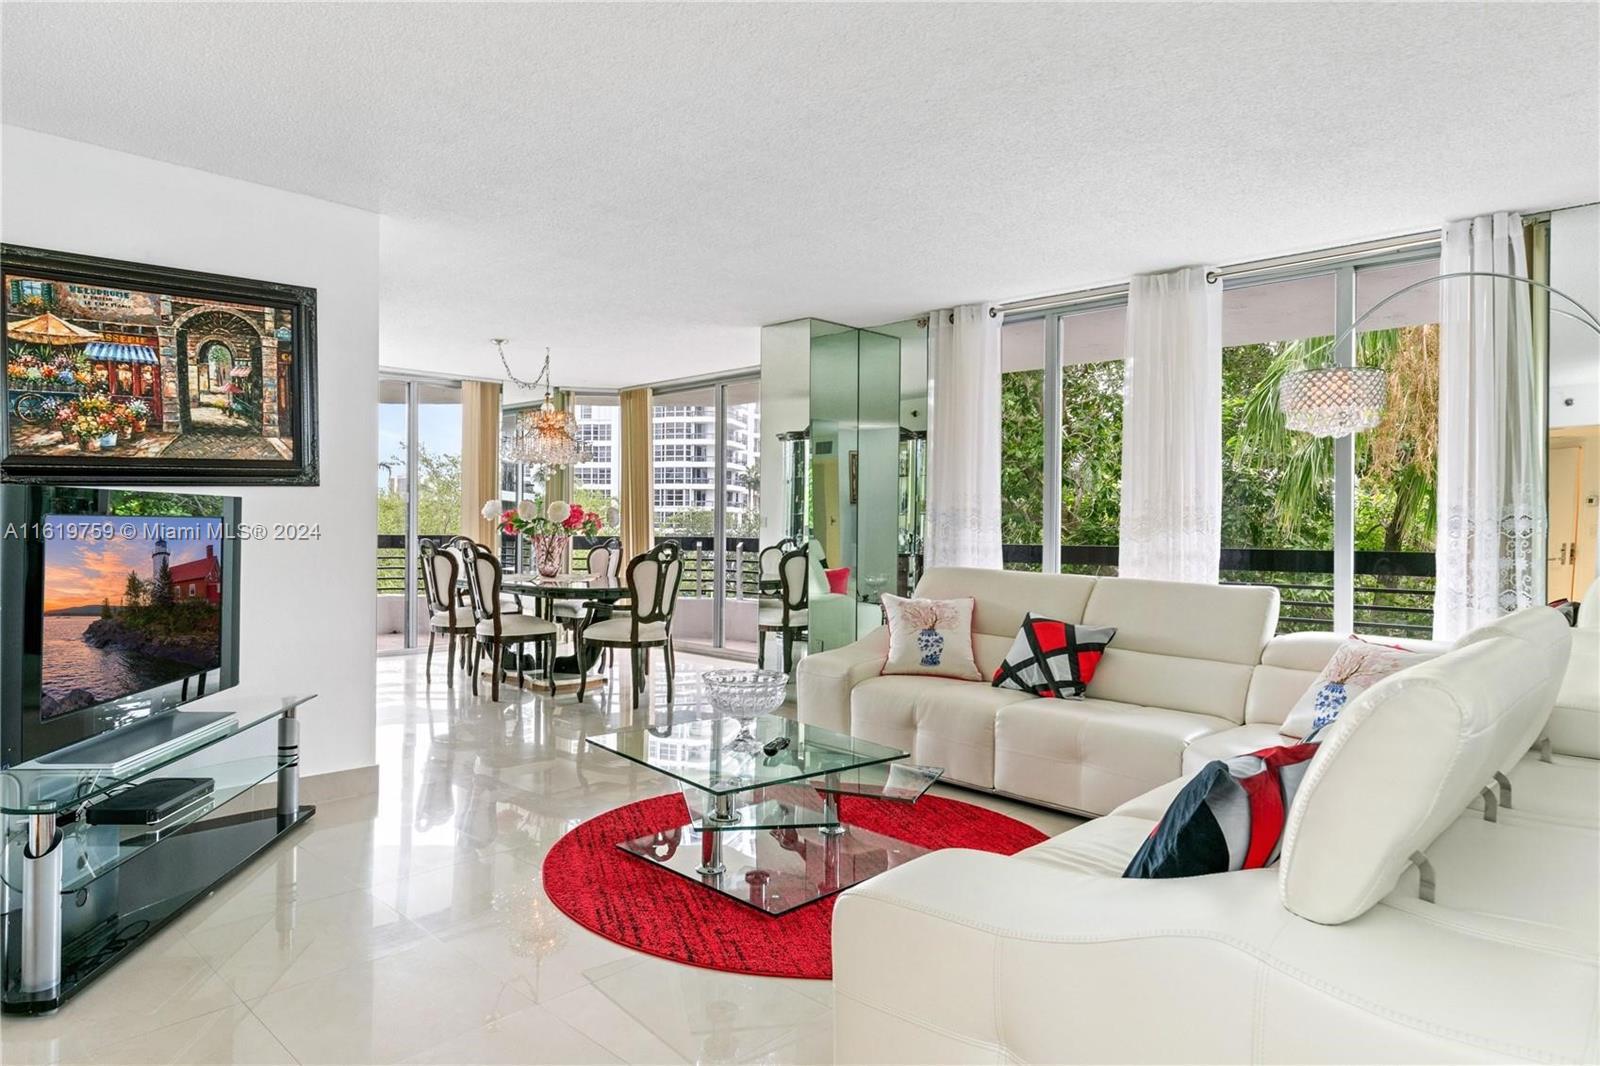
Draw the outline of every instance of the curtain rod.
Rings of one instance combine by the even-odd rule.
[[[1207,282],[1214,282],[1225,278],[1246,276],[1273,271],[1287,267],[1311,265],[1359,257],[1373,253],[1397,251],[1440,244],[1443,230],[1434,229],[1396,237],[1352,244],[1318,252],[1276,257],[1221,267],[1207,273]]]
[[[1243,262],[1218,268],[1207,273],[1207,280],[1212,283],[1228,278],[1269,272],[1286,268],[1355,258],[1380,252],[1397,251],[1440,243],[1442,231],[1436,229],[1314,251]],[[1127,294],[1128,282],[1004,303],[991,308],[991,316],[1048,309],[1100,300]]]

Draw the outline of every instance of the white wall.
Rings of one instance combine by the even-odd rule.
[[[269,542],[241,545],[241,687],[213,698],[219,707],[252,696],[314,690],[320,697],[303,711],[302,766],[307,775],[368,766],[375,763],[374,604],[376,417],[378,349],[378,215],[315,199],[3,125],[0,129],[0,241],[317,288],[321,479],[318,487],[221,487],[211,490],[243,496],[243,516],[248,523],[317,523],[322,535],[317,542]]]

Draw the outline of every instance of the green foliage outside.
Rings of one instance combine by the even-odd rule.
[[[1223,350],[1222,440],[1223,444],[1223,545],[1229,547],[1329,550],[1332,546],[1332,441],[1287,431],[1278,407],[1278,387],[1284,375],[1317,360],[1330,337],[1229,347]],[[1381,425],[1357,438],[1356,550],[1360,551],[1432,551],[1434,541],[1439,327],[1430,325],[1371,332],[1358,339],[1358,363],[1387,370],[1390,391]],[[1119,537],[1123,363],[1112,362],[1064,366],[1062,408],[1062,544],[1115,546]],[[1041,544],[1044,452],[1043,371],[1021,371],[1002,377],[1002,537],[1005,544]],[[1358,578],[1358,607],[1397,609],[1358,611],[1358,628],[1372,632],[1416,632],[1427,625],[1429,579],[1365,576]],[[1283,628],[1324,628],[1331,619],[1331,587],[1285,589],[1285,617],[1306,619]],[[1331,586],[1330,574],[1225,572],[1223,579],[1309,586]]]
[[[461,495],[461,456],[431,452],[424,444],[417,447],[417,506],[419,534],[427,536],[450,536],[460,532]],[[378,534],[404,535],[406,530],[406,497],[403,493],[386,484],[378,489]],[[388,461],[393,470],[402,471],[405,467],[405,450],[402,444]]]

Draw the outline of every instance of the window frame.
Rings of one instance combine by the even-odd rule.
[[[1041,573],[1061,573],[1061,517],[1063,458],[1062,396],[1063,378],[1061,342],[1062,321],[1075,315],[1127,305],[1127,293],[1123,292],[1003,315],[1002,325],[1035,320],[1043,320],[1044,370],[1042,415],[1044,427]],[[1297,266],[1224,275],[1216,282],[1226,291],[1330,274],[1335,278],[1334,336],[1343,338],[1332,355],[1338,366],[1354,366],[1358,351],[1359,335],[1351,330],[1361,298],[1356,284],[1360,271],[1441,257],[1441,241],[1432,241],[1388,251],[1327,261],[1309,261]],[[1333,515],[1333,609],[1331,633],[1355,633],[1355,519],[1359,496],[1355,465],[1355,434],[1334,440]]]

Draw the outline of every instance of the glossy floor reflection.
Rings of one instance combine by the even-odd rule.
[[[582,743],[584,737],[647,717],[656,724],[699,713],[698,672],[725,661],[683,654],[675,708],[658,692],[637,712],[629,710],[626,681],[577,700],[504,690],[502,705],[444,685],[440,670],[428,687],[418,656],[382,658],[377,664],[379,791],[375,797],[332,804],[52,1017],[0,1022],[0,1061],[7,1063],[582,1063],[599,1062],[820,1063],[831,1059],[832,1025],[828,983],[739,976],[688,967],[645,956],[595,936],[560,915],[544,896],[538,868],[548,848],[573,825],[608,808],[672,790],[666,779]],[[996,807],[1054,834],[1074,819],[953,789],[942,792]]]

